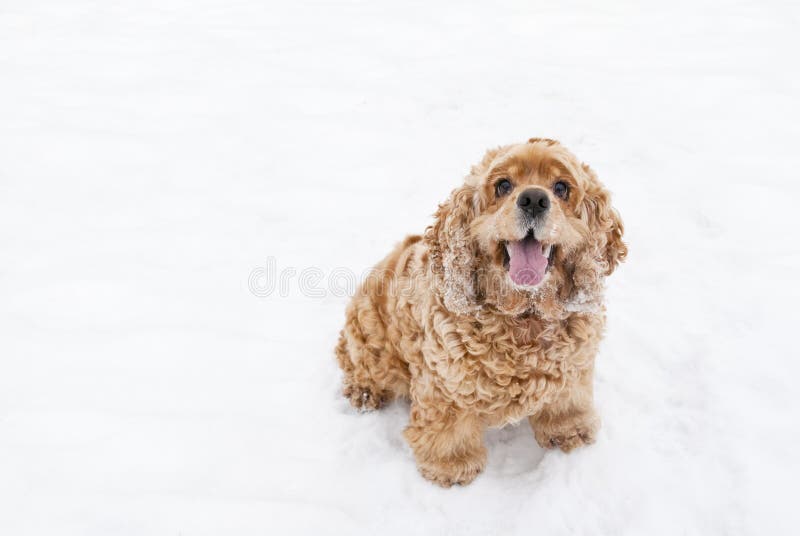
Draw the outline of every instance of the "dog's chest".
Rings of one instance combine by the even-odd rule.
[[[490,421],[500,424],[514,421],[536,412],[541,405],[552,401],[588,362],[585,357],[592,353],[586,340],[574,337],[575,329],[585,328],[585,321],[575,325],[567,321],[555,324],[547,323],[535,318],[514,320],[496,328],[475,324],[474,329],[464,334],[464,346],[467,350],[467,359],[461,361],[460,385],[456,386],[445,377],[445,384],[455,389],[454,396],[463,398],[464,405],[471,405],[490,417]],[[451,361],[450,366],[459,364]]]
[[[549,346],[549,341],[543,336],[545,324],[543,321],[535,317],[529,317],[520,319],[507,327],[513,341],[520,346],[528,346],[536,344]]]

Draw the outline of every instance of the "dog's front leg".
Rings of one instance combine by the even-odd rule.
[[[600,424],[599,418],[593,406],[593,371],[590,367],[573,382],[567,385],[556,400],[546,405],[537,413],[529,417],[529,421],[537,441],[543,448],[560,448],[563,452],[568,452],[578,447],[593,443]]]
[[[482,443],[485,426],[477,416],[447,405],[446,401],[412,400],[409,424],[404,434],[413,450],[420,473],[426,478],[444,487],[449,487],[453,484],[468,484],[482,471],[486,462],[486,450]]]

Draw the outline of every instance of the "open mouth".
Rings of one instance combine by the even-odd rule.
[[[536,239],[532,229],[522,240],[501,242],[503,253],[503,261],[511,279],[516,285],[525,286],[536,286],[543,280],[547,272],[551,268],[555,254],[556,247],[551,244],[545,244]]]

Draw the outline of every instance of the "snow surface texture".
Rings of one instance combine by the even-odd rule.
[[[0,535],[84,535],[409,534],[796,534],[798,463],[798,273],[799,135],[798,10],[791,2],[502,2],[489,5],[417,2],[112,1],[3,1],[0,10]],[[569,455],[539,449],[527,424],[488,432],[489,464],[472,486],[443,490],[421,479],[401,435],[408,413],[402,402],[374,414],[357,414],[340,395],[340,378],[332,352],[348,298],[326,290],[319,297],[300,291],[297,274],[281,292],[258,298],[249,289],[250,272],[273,259],[278,271],[316,267],[327,277],[339,266],[361,274],[407,233],[423,231],[435,209],[488,147],[534,136],[557,137],[599,172],[625,221],[631,257],[608,282],[608,334],[597,361],[596,401],[604,423],[597,444]]]

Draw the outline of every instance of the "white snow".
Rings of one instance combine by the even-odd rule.
[[[797,67],[800,13],[795,2],[629,1],[367,2],[5,0],[0,11],[0,535],[441,534],[587,534],[629,535],[794,534],[797,528],[799,346],[795,343],[800,266],[797,209],[800,199],[800,78]],[[435,208],[489,147],[534,136],[558,138],[593,167],[611,190],[626,224],[630,258],[608,282],[609,329],[597,363],[596,400],[604,424],[596,445],[568,455],[540,450],[526,424],[488,432],[489,467],[471,486],[443,490],[421,479],[401,435],[408,414],[404,403],[362,416],[340,397],[339,375],[332,352],[348,298],[327,288],[335,272],[339,287],[383,257],[406,233],[422,232]],[[248,290],[249,274],[272,258],[284,278],[281,290],[260,298]]]

